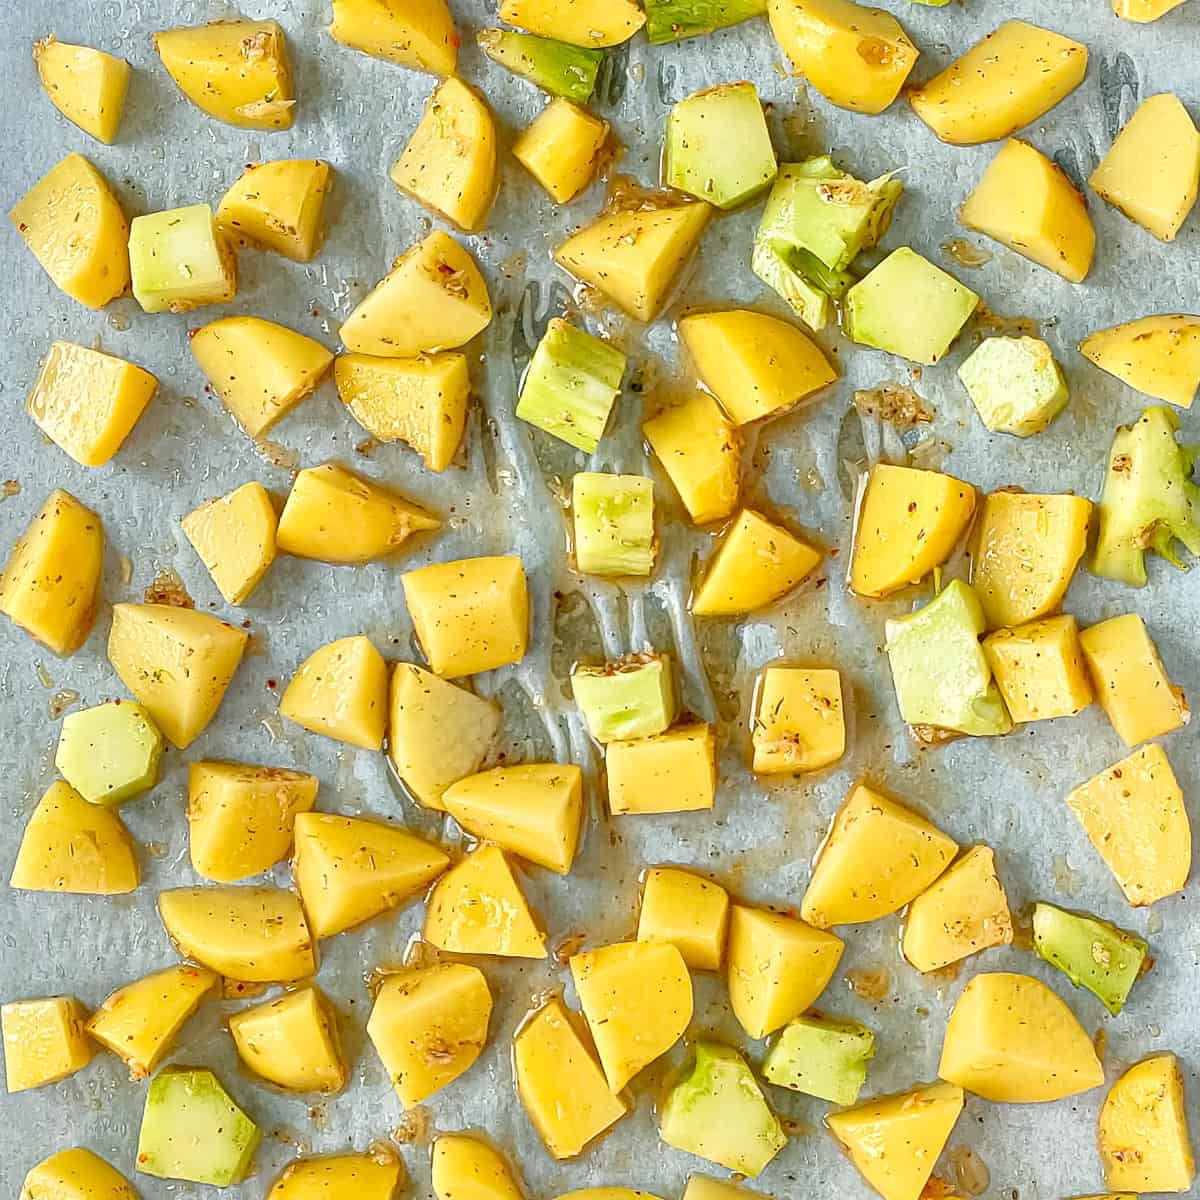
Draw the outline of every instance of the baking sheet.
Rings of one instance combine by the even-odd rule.
[[[1168,248],[1091,197],[1100,246],[1087,286],[1073,287],[997,246],[981,269],[964,270],[942,248],[961,234],[953,213],[995,149],[943,147],[902,103],[877,120],[835,110],[790,79],[763,20],[708,38],[654,49],[641,38],[612,53],[595,103],[628,148],[619,169],[651,183],[668,105],[703,85],[749,77],[767,100],[782,161],[829,149],[862,178],[901,167],[907,190],[885,248],[909,243],[979,291],[993,312],[1039,320],[1073,387],[1071,407],[1047,432],[1027,442],[986,434],[953,376],[975,333],[917,381],[906,363],[823,336],[845,374],[815,405],[768,426],[748,453],[752,494],[836,549],[819,584],[744,622],[692,624],[684,611],[691,560],[709,539],[683,527],[668,487],[660,481],[665,567],[648,587],[623,589],[572,576],[565,561],[561,484],[587,460],[513,421],[516,380],[546,320],[570,301],[570,283],[549,261],[552,248],[600,205],[600,186],[568,210],[556,209],[505,154],[501,192],[486,234],[469,240],[487,273],[497,317],[472,354],[478,397],[461,465],[433,477],[404,446],[370,448],[328,383],[277,428],[264,458],[223,412],[186,350],[187,330],[215,314],[144,316],[130,298],[97,315],[59,295],[7,225],[0,236],[8,292],[0,317],[1,476],[21,489],[0,503],[0,542],[10,544],[53,486],[64,486],[101,514],[108,534],[106,601],[138,599],[159,570],[176,570],[199,607],[252,622],[254,644],[217,719],[186,755],[171,751],[155,791],[122,810],[143,851],[144,886],[116,900],[0,892],[0,1001],[66,991],[95,1006],[116,986],[176,959],[154,911],[159,888],[192,883],[183,814],[187,760],[215,756],[296,767],[321,777],[320,808],[431,824],[395,792],[381,756],[355,751],[281,724],[275,689],[318,644],[361,631],[395,659],[416,653],[398,579],[403,567],[475,553],[519,551],[531,575],[536,645],[526,662],[480,682],[504,701],[510,749],[595,763],[561,685],[574,656],[658,647],[681,655],[689,706],[728,723],[716,813],[594,821],[570,879],[529,871],[525,881],[556,946],[581,933],[595,946],[633,931],[641,867],[668,861],[710,869],[751,900],[797,905],[826,823],[853,781],[864,773],[931,815],[960,842],[993,845],[1015,911],[1037,898],[1092,910],[1148,937],[1157,963],[1118,1019],[1025,952],[1009,948],[969,961],[958,978],[922,979],[899,959],[896,918],[846,930],[847,955],[821,1006],[868,1023],[880,1033],[868,1091],[883,1094],[934,1077],[946,1012],[976,969],[1023,969],[1055,984],[1089,1029],[1105,1031],[1107,1078],[1150,1051],[1174,1049],[1184,1062],[1197,1132],[1197,923],[1193,890],[1133,913],[1062,801],[1067,790],[1124,753],[1101,713],[921,752],[900,724],[880,647],[885,617],[910,608],[913,598],[863,605],[842,586],[850,533],[851,465],[865,452],[851,393],[887,380],[914,384],[937,411],[931,434],[947,446],[946,468],[985,489],[1008,484],[1096,496],[1113,426],[1136,417],[1144,401],[1085,363],[1073,347],[1085,332],[1149,312],[1200,309],[1200,219]],[[207,119],[178,95],[150,48],[152,30],[234,14],[210,0],[21,0],[5,7],[2,192],[5,209],[68,150],[83,151],[115,182],[130,213],[218,199],[248,161],[319,155],[338,170],[325,253],[308,267],[250,251],[241,255],[241,292],[227,311],[272,317],[334,345],[338,322],[430,220],[385,179],[431,88],[431,80],[334,45],[323,0],[246,0],[246,16],[278,18],[289,35],[300,99],[295,129],[270,135],[239,131]],[[551,1196],[587,1184],[626,1184],[672,1198],[701,1162],[658,1143],[652,1114],[655,1073],[637,1091],[638,1109],[578,1161],[554,1163],[543,1150],[512,1091],[510,1034],[538,994],[571,984],[560,964],[483,963],[498,1000],[491,1039],[478,1065],[406,1123],[364,1033],[371,970],[399,963],[422,918],[419,906],[324,943],[319,982],[341,1010],[352,1085],[324,1102],[274,1093],[240,1071],[223,1022],[236,1003],[206,1003],[175,1044],[170,1061],[212,1066],[267,1133],[253,1178],[230,1194],[256,1198],[293,1155],[363,1147],[401,1128],[415,1195],[428,1195],[428,1137],[435,1131],[482,1128],[517,1157],[531,1195]],[[451,517],[445,535],[400,561],[352,570],[281,558],[245,610],[228,611],[178,528],[182,514],[252,478],[286,492],[293,468],[331,458],[391,483]],[[1105,0],[968,0],[939,9],[886,0],[924,51],[915,75],[923,79],[1009,16],[1040,21],[1088,42],[1093,56],[1085,85],[1025,135],[1075,173],[1086,175],[1140,95],[1173,90],[1200,116],[1200,2],[1145,28],[1116,21]],[[10,871],[25,820],[50,779],[64,690],[91,704],[121,692],[104,656],[107,603],[84,650],[61,662],[6,624],[0,627],[0,771],[5,781],[0,871]],[[0,1100],[0,1194],[15,1197],[26,1169],[56,1149],[83,1143],[115,1162],[147,1199],[206,1195],[211,1190],[132,1173],[144,1088],[104,1053],[69,1081]],[[111,466],[87,471],[45,441],[21,410],[39,360],[52,338],[68,338],[131,358],[160,376],[161,391]],[[990,1170],[989,1196],[1031,1200],[1102,1190],[1093,1132],[1102,1090],[1047,1107],[996,1106],[971,1098],[950,1145],[971,1148]],[[852,696],[850,752],[833,772],[765,787],[744,770],[745,730],[753,672],[779,657],[840,667]],[[47,32],[123,55],[136,67],[119,144],[101,147],[58,116],[38,89],[28,47]],[[1134,608],[1146,617],[1175,679],[1196,692],[1200,669],[1194,634],[1200,581],[1153,562],[1151,588],[1136,592],[1079,573],[1067,605],[1086,623]],[[797,1134],[756,1185],[780,1197],[865,1196],[868,1189],[820,1127],[823,1104],[774,1088],[769,1098]],[[680,302],[743,301],[782,311],[746,267],[757,208],[713,223]],[[540,107],[541,96],[476,53],[473,30],[494,21],[492,1],[454,0],[463,35],[462,72],[487,92],[508,137]],[[682,387],[669,321],[648,330],[593,313],[628,349],[646,392]],[[647,466],[637,433],[642,397],[629,388],[593,466],[638,471]],[[714,979],[698,975],[695,1026],[745,1046]],[[1183,730],[1166,744],[1193,811],[1200,784],[1195,736]],[[883,996],[862,997],[846,984],[860,970]],[[1184,435],[1200,440],[1200,418],[1184,415]]]

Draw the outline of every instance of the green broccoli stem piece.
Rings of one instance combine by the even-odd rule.
[[[768,8],[767,0],[645,0],[647,37],[652,44],[660,44],[702,35],[740,23],[755,16],[765,15]]]
[[[1059,969],[1077,986],[1092,991],[1113,1015],[1119,1014],[1142,971],[1149,948],[1141,938],[1098,918],[1061,909],[1047,903],[1037,903],[1034,908],[1033,921],[1034,945],[1039,956]]]
[[[530,34],[497,29],[479,31],[477,38],[479,46],[488,57],[509,71],[528,80],[549,94],[583,104],[592,97],[604,55],[602,50],[584,48]]]

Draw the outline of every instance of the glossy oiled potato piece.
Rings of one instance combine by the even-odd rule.
[[[1191,408],[1200,387],[1200,316],[1173,314],[1148,316],[1091,334],[1080,343],[1080,352],[1097,366],[1142,393],[1185,408]]]
[[[313,986],[307,985],[276,999],[239,1012],[229,1018],[229,1028],[242,1062],[253,1073],[287,1090],[302,1092],[337,1092],[345,1085],[346,1067],[341,1058],[335,1021],[322,994]]]
[[[665,409],[644,423],[643,434],[696,525],[705,525],[730,517],[737,505],[740,476],[740,445],[736,429],[712,397],[698,390],[682,404]]]
[[[328,163],[310,158],[250,164],[223,197],[215,215],[217,226],[226,237],[238,244],[248,244],[273,251],[295,261],[308,262],[317,254],[324,237],[323,216],[325,201],[332,184],[333,171]]]
[[[353,49],[415,69],[441,76],[453,75],[456,67],[459,38],[446,0],[332,0],[333,21],[328,31],[335,40]]]
[[[632,37],[645,23],[645,15],[634,0],[502,0],[499,15],[502,20],[540,36],[580,46],[596,48],[620,44]]]
[[[387,719],[387,665],[370,640],[360,635],[338,640],[317,650],[297,670],[280,701],[280,714],[306,729],[364,749],[381,750]]]
[[[94,1056],[95,1048],[87,1036],[87,1012],[78,1000],[66,995],[43,998],[13,1001],[0,1006],[0,1026],[2,1030],[6,1085],[9,1094],[39,1087],[66,1078],[86,1066]]]
[[[286,1167],[267,1195],[267,1200],[339,1200],[343,1195],[358,1200],[394,1200],[405,1178],[403,1161],[381,1143],[375,1143],[368,1153],[339,1155],[295,1160]]]
[[[125,1178],[104,1160],[87,1149],[75,1148],[55,1153],[31,1169],[26,1176],[19,1200],[138,1200],[137,1194]]]
[[[1174,1053],[1154,1055],[1131,1067],[1114,1083],[1106,1099],[1099,1118],[1098,1142],[1107,1186],[1115,1191],[1150,1192],[1184,1192],[1190,1190],[1195,1177],[1195,1162],[1188,1128],[1183,1075]]]
[[[463,1134],[443,1134],[435,1140],[432,1152],[432,1187],[437,1200],[523,1200],[523,1193],[505,1156],[483,1139]]]
[[[720,969],[725,953],[731,906],[728,893],[718,883],[687,870],[668,867],[656,867],[647,872],[644,882],[638,928],[638,940],[662,939],[676,945],[690,969],[715,971]]]
[[[124,60],[90,47],[60,42],[52,35],[35,42],[33,54],[41,82],[52,102],[62,114],[85,132],[106,144],[115,141],[121,118],[130,75],[130,67]]]
[[[609,132],[609,124],[566,98],[554,98],[513,144],[513,154],[558,204],[567,204],[578,196],[595,177]]]
[[[181,527],[208,570],[221,594],[228,603],[238,606],[247,600],[275,558],[277,516],[270,496],[260,483],[250,482],[222,497],[211,500],[181,519]]]

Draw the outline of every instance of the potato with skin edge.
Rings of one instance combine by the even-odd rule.
[[[267,1195],[267,1200],[313,1200],[323,1194],[328,1198],[348,1194],[359,1200],[393,1200],[405,1178],[405,1169],[399,1156],[381,1143],[375,1143],[369,1152],[296,1159],[285,1168]]]
[[[560,97],[552,100],[515,141],[512,148],[513,154],[558,205],[568,204],[583,192],[595,178],[610,131],[609,124],[578,105]]]
[[[182,518],[180,526],[207,569],[226,603],[239,606],[248,599],[273,562],[276,554],[276,533],[278,520],[270,495],[259,482],[249,482],[222,497],[211,500]]]
[[[523,1200],[523,1194],[511,1166],[503,1154],[481,1138],[465,1134],[440,1134],[434,1142],[432,1150],[432,1186],[436,1200]]]
[[[1175,314],[1148,316],[1091,334],[1080,343],[1079,350],[1091,362],[1137,391],[1186,409],[1192,406],[1200,389],[1200,316]]]
[[[52,34],[34,43],[33,56],[42,86],[53,104],[65,117],[86,133],[107,144],[115,142],[120,123],[131,71],[126,61],[91,47],[60,42]]]
[[[335,41],[371,56],[382,58],[406,67],[444,77],[455,74],[459,38],[446,0],[332,0],[333,18],[329,33]]]
[[[277,999],[245,1009],[230,1016],[228,1026],[242,1063],[254,1074],[288,1091],[334,1093],[346,1086],[347,1069],[342,1060],[335,1021],[325,998],[314,985],[306,985]]]
[[[65,996],[9,1001],[0,1007],[7,1091],[11,1094],[40,1087],[69,1077],[87,1065],[96,1052],[87,1035],[87,1012],[76,998]]]
[[[278,253],[293,261],[309,262],[317,255],[324,239],[323,207],[332,185],[333,169],[322,160],[293,159],[249,164],[221,200],[215,215],[217,227],[232,242]]]
[[[74,1148],[57,1152],[36,1165],[26,1174],[19,1200],[140,1200],[133,1188],[119,1172],[104,1160],[88,1149]]]
[[[1114,1191],[1159,1192],[1188,1192],[1195,1178],[1195,1165],[1187,1120],[1183,1075],[1174,1053],[1153,1055],[1129,1068],[1111,1088],[1099,1115],[1098,1142],[1107,1186]]]
[[[634,0],[501,0],[499,15],[502,20],[536,35],[587,48],[596,48],[619,45],[632,37],[645,24],[645,15]]]
[[[279,709],[281,715],[308,730],[366,750],[380,751],[386,729],[388,680],[387,664],[369,639],[360,635],[341,639],[318,649],[301,664],[281,698]]]
[[[737,507],[740,482],[740,444],[736,430],[712,396],[698,390],[683,403],[664,410],[646,421],[642,428],[646,440],[687,510],[693,524],[700,526],[727,519]]]

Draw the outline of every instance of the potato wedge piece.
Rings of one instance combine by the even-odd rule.
[[[1149,316],[1091,334],[1080,343],[1080,352],[1094,364],[1138,391],[1184,408],[1191,408],[1200,387],[1200,316],[1176,314]]]
[[[7,1092],[11,1094],[40,1087],[69,1077],[87,1065],[96,1052],[87,1035],[86,1026],[88,1014],[78,1000],[67,995],[10,1002],[0,1006],[0,1027],[2,1031]]]
[[[346,1194],[361,1200],[394,1200],[406,1176],[401,1158],[382,1143],[376,1143],[368,1153],[296,1159],[286,1167],[267,1194],[267,1200],[315,1200],[323,1194],[327,1200]]]
[[[637,936],[639,940],[661,939],[676,945],[690,969],[714,971],[720,970],[725,953],[731,906],[728,893],[718,883],[687,870],[667,867],[654,867],[647,872],[644,880]]]
[[[1115,1191],[1156,1192],[1189,1192],[1195,1178],[1195,1164],[1187,1120],[1183,1075],[1176,1057],[1170,1053],[1151,1056],[1128,1069],[1111,1087],[1100,1113],[1098,1139],[1107,1187]]]
[[[164,31],[154,34],[154,47],[166,69],[185,96],[205,113],[228,124],[247,129],[270,130],[291,128],[294,118],[295,96],[285,36],[277,22],[238,19]]]
[[[117,812],[88,802],[63,781],[56,781],[47,789],[25,826],[9,885],[20,890],[102,895],[131,893],[139,884],[140,875],[134,843]]]
[[[9,218],[58,289],[91,309],[99,309],[130,289],[129,244],[130,227],[119,203],[101,173],[83,156],[73,153],[66,156],[11,208]]]
[[[362,635],[338,640],[318,649],[300,665],[281,698],[279,710],[282,716],[308,730],[363,749],[380,751],[386,729],[388,678],[387,664],[369,639]]]
[[[104,1160],[89,1150],[75,1148],[55,1153],[31,1169],[25,1177],[20,1200],[138,1200],[138,1195],[124,1177]]]
[[[1076,715],[1091,704],[1094,696],[1079,638],[1078,626],[1073,616],[1066,614],[1039,620],[1010,629],[997,630],[984,640],[983,648],[997,686],[1013,721],[1019,723]]]
[[[523,1200],[523,1192],[516,1180],[514,1171],[503,1154],[481,1138],[463,1134],[441,1134],[435,1139],[432,1150],[432,1189],[437,1200]]]
[[[740,445],[735,428],[712,397],[698,390],[681,404],[664,410],[644,423],[643,434],[695,524],[700,526],[723,520],[731,515],[737,506],[740,478]]]
[[[91,47],[60,42],[51,35],[34,43],[33,55],[41,83],[52,103],[69,120],[89,135],[107,144],[115,142],[120,123],[131,71],[126,61]]]
[[[1113,11],[1118,17],[1137,23],[1147,23],[1155,21],[1180,6],[1185,0],[1112,0]]]
[[[334,40],[353,49],[417,70],[444,77],[455,74],[459,37],[446,0],[332,0],[333,18],[329,33]]]
[[[228,1026],[242,1063],[254,1074],[288,1091],[333,1093],[341,1090],[346,1081],[347,1070],[341,1056],[335,1021],[324,996],[315,986],[305,985],[279,998],[235,1013],[229,1019]]]
[[[755,711],[751,725],[753,753],[752,769],[756,775],[794,774],[819,770],[838,761],[846,751],[846,731],[841,678],[839,671],[775,666],[766,668],[760,673],[756,687]]]
[[[207,569],[225,600],[233,606],[245,603],[275,559],[277,518],[270,495],[260,483],[250,481],[227,495],[210,501],[182,518],[181,527]]]
[[[276,252],[294,261],[309,262],[317,255],[324,238],[323,214],[326,198],[332,186],[333,170],[327,162],[309,159],[292,159],[250,164],[222,198],[215,215],[218,230],[234,243]]]
[[[196,887],[162,891],[157,906],[165,929],[181,954],[228,978],[249,983],[288,982],[313,974],[316,968],[314,940],[307,926],[299,898],[291,892],[272,887]]]
[[[538,182],[558,205],[565,205],[575,199],[595,178],[609,134],[610,124],[568,100],[560,97],[552,100],[513,143],[513,154]]]
[[[502,0],[499,13],[500,19],[537,35],[584,47],[596,48],[621,44],[631,38],[645,24],[645,15],[634,0],[552,0]]]

